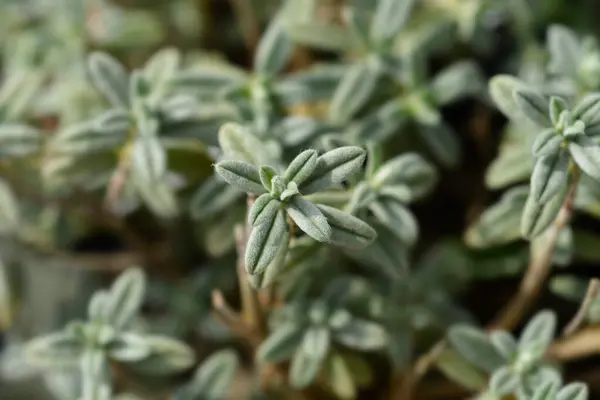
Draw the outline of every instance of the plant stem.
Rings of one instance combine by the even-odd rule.
[[[255,54],[255,51],[260,39],[261,33],[259,24],[252,6],[252,0],[230,0],[234,12],[239,26],[242,31],[243,37],[247,48],[250,54]]]
[[[576,168],[573,172],[573,179],[571,180],[569,190],[562,206],[554,222],[547,233],[547,239],[546,246],[542,252],[533,255],[533,258],[522,280],[517,293],[509,302],[499,315],[489,326],[488,330],[500,329],[511,330],[516,327],[529,311],[540,294],[546,280],[550,273],[554,253],[560,233],[563,229],[570,221],[573,211],[576,191],[579,180],[579,170]]]
[[[590,282],[587,291],[580,307],[577,313],[566,327],[563,332],[563,336],[569,336],[575,333],[581,326],[584,322],[588,314],[590,309],[594,302],[600,292],[600,280],[596,278],[592,278]]]

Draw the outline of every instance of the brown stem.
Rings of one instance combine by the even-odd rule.
[[[530,310],[536,300],[540,295],[545,282],[550,273],[554,251],[560,234],[564,227],[568,225],[572,215],[575,196],[577,187],[579,180],[579,172],[576,168],[574,172],[567,196],[553,224],[547,233],[548,236],[545,249],[539,253],[533,255],[533,258],[522,280],[517,293],[509,302],[494,321],[489,325],[489,330],[499,329],[510,330],[514,329]]]
[[[582,329],[570,336],[559,340],[553,343],[548,350],[547,355],[550,359],[556,360],[562,362],[566,362],[573,361],[597,355],[600,355],[600,326],[596,325]]]
[[[251,0],[230,0],[233,9],[238,23],[242,32],[245,43],[250,55],[254,54],[261,37],[260,27],[253,9]]]
[[[594,302],[600,292],[600,280],[596,278],[592,278],[590,282],[587,291],[580,307],[577,313],[566,327],[563,332],[563,336],[569,336],[575,333],[581,326],[584,322],[588,314],[590,309]]]

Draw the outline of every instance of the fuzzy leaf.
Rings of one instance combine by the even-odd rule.
[[[599,145],[591,139],[585,136],[579,135],[574,140],[569,143],[569,150],[576,164],[588,175],[600,183],[600,145]]]
[[[566,151],[562,151],[556,155],[544,156],[537,159],[535,163],[531,178],[531,194],[536,202],[543,204],[547,202],[558,193],[567,181],[567,177],[570,160],[570,155]]]
[[[146,335],[145,339],[150,349],[149,356],[139,361],[128,364],[132,369],[146,375],[155,376],[162,376],[180,373],[194,365],[195,359],[194,352],[189,346],[182,342],[165,336],[153,335]]]
[[[446,124],[439,125],[421,125],[419,131],[423,140],[436,159],[445,166],[451,168],[456,167],[461,160],[462,154],[462,149],[456,133]]]
[[[572,30],[564,26],[556,24],[549,27],[547,33],[547,42],[551,57],[551,64],[550,68],[554,71],[572,77],[577,77],[582,55],[579,40]]]
[[[389,44],[406,24],[410,15],[414,2],[413,0],[380,0],[377,4],[377,6],[371,26],[371,38],[375,43]]]
[[[360,62],[351,66],[344,75],[332,98],[329,110],[329,113],[332,120],[340,123],[349,121],[355,113],[361,109],[370,98],[376,86],[379,76],[379,74],[371,64],[367,62]]]
[[[290,383],[296,388],[303,388],[309,385],[316,377],[320,370],[329,350],[330,344],[330,333],[326,328],[320,327],[312,327],[305,334],[301,346],[297,351],[292,360],[290,370]]]
[[[334,331],[334,338],[341,343],[350,348],[362,351],[370,351],[382,349],[387,345],[387,335],[382,326],[373,322],[359,318],[353,317],[350,321]]]
[[[589,396],[589,390],[586,384],[578,382],[573,383],[569,384],[562,388],[556,396],[556,400],[587,400]]]
[[[313,174],[299,188],[302,194],[308,194],[324,190],[335,184],[340,183],[357,173],[362,168],[366,155],[366,151],[360,147],[352,146],[345,146],[326,152],[318,158],[317,165]]]
[[[263,35],[256,51],[254,62],[254,71],[261,75],[268,77],[273,77],[280,73],[288,62],[293,50],[293,44],[286,31],[282,19],[276,17],[270,24]]]
[[[235,161],[222,161],[215,165],[215,170],[219,176],[225,180],[226,182],[247,193],[258,195],[262,194],[266,191],[262,184],[257,168],[247,163],[239,161]]]
[[[549,156],[557,154],[560,149],[561,144],[563,143],[564,138],[560,135],[553,129],[547,129],[537,135],[533,144],[532,152],[535,157]]]
[[[33,364],[45,368],[53,368],[75,366],[77,365],[84,350],[83,345],[71,332],[66,331],[51,334],[33,339],[26,344],[25,351],[26,358]]]
[[[266,363],[277,363],[289,359],[303,342],[304,332],[302,327],[292,323],[288,323],[279,327],[273,331],[261,345],[257,353],[257,359]]]
[[[523,120],[525,116],[521,108],[517,103],[514,94],[516,90],[521,90],[526,88],[526,84],[515,77],[508,75],[496,75],[489,82],[489,92],[496,105],[503,114],[507,117],[514,120],[519,121]]]
[[[285,172],[284,177],[288,182],[293,181],[299,186],[307,179],[311,177],[317,166],[318,155],[315,150],[305,150],[297,156],[294,159],[290,164]]]
[[[287,204],[286,211],[300,229],[316,240],[322,242],[329,242],[332,235],[332,230],[328,223],[326,218],[316,205],[309,201],[299,196],[295,196]]]
[[[541,127],[548,127],[551,123],[549,116],[549,108],[548,101],[540,94],[534,91],[522,89],[516,91],[514,94],[515,101],[522,111],[529,119],[537,124]]]
[[[579,120],[583,121],[586,125],[590,124],[591,125],[597,122],[600,118],[600,93],[590,93],[585,96],[577,105],[573,110],[571,115],[574,120]]]
[[[512,372],[509,367],[502,367],[493,373],[490,380],[490,388],[495,395],[500,397],[509,395],[515,393],[517,388],[519,384],[519,377]]]
[[[228,158],[239,161],[243,161],[257,167],[264,164],[271,165],[271,157],[269,153],[266,149],[266,145],[246,128],[241,125],[234,123],[225,123],[219,130],[218,134],[220,147]]]
[[[396,201],[383,199],[369,203],[369,208],[378,221],[386,226],[397,236],[400,241],[408,246],[413,246],[418,238],[419,230],[418,224],[412,213],[405,207]]]
[[[167,172],[167,157],[166,152],[158,137],[154,135],[139,135],[136,139],[133,145],[131,156],[132,171],[135,175],[136,179],[140,179],[144,183],[156,182],[161,180]]]
[[[106,350],[109,356],[114,359],[123,362],[133,362],[141,360],[149,356],[151,350],[144,337],[140,335],[132,333],[121,333],[108,345]]]
[[[478,94],[484,88],[484,79],[476,64],[470,61],[461,61],[453,64],[443,70],[434,77],[431,83],[430,91],[435,100],[436,104],[442,106],[465,98],[466,96]]]
[[[121,108],[127,108],[129,104],[129,78],[123,66],[115,59],[106,53],[94,52],[89,57],[88,62],[91,78],[94,84],[113,106]]]
[[[199,399],[214,400],[224,399],[236,374],[239,363],[238,355],[231,350],[221,350],[205,360],[195,373],[190,383],[186,386],[182,392],[182,399],[193,400]]]
[[[260,225],[265,222],[271,220],[274,216],[279,210],[282,203],[273,198],[270,193],[265,193],[257,198],[254,202],[248,214],[248,223],[252,226],[256,226]]]
[[[332,207],[321,204],[317,206],[326,218],[332,232],[330,238],[330,242],[337,245],[353,248],[361,248],[371,243],[378,236],[374,229],[360,219]]]
[[[406,186],[410,195],[410,201],[414,201],[419,199],[428,194],[436,183],[438,178],[437,173],[431,164],[426,161],[423,157],[416,153],[408,153],[396,157],[390,160],[377,170],[372,180],[373,184],[378,187],[383,187],[395,185],[401,185]]]
[[[549,109],[549,113],[550,119],[553,125],[557,125],[559,123],[560,117],[563,111],[567,110],[568,106],[565,100],[559,97],[553,96],[550,99]]]
[[[528,197],[524,207],[521,222],[521,232],[524,237],[530,239],[537,236],[547,229],[554,221],[568,193],[568,185],[563,185],[563,188],[551,199],[546,204],[541,204],[535,201],[532,196]]]
[[[259,171],[259,176],[262,184],[265,189],[270,191],[273,187],[273,178],[275,178],[278,174],[278,172],[273,168],[269,166],[260,166]]]
[[[448,334],[448,338],[453,347],[467,360],[488,372],[492,372],[504,364],[503,359],[491,343],[489,338],[482,332],[475,328],[462,325],[451,327]]]
[[[519,350],[522,351],[533,345],[539,345],[545,348],[550,344],[555,334],[557,321],[556,316],[552,311],[541,311],[534,316],[527,324],[522,333],[519,340]]]
[[[283,210],[280,210],[269,219],[265,219],[263,223],[253,228],[249,238],[245,255],[245,263],[247,272],[252,275],[262,273],[266,269],[276,256],[279,248],[286,235],[288,228]]]
[[[106,308],[106,318],[114,327],[119,328],[125,327],[131,322],[138,312],[142,304],[145,295],[146,285],[146,279],[143,271],[139,268],[131,268],[120,275],[111,287],[107,301]]]
[[[513,360],[516,355],[518,351],[518,345],[513,336],[509,333],[505,331],[495,331],[490,334],[490,340],[496,349],[504,358],[507,362]]]

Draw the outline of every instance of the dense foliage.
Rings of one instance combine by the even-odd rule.
[[[2,83],[0,90],[0,389],[2,399],[128,400],[139,399],[392,399],[585,400],[600,395],[596,375],[600,338],[600,283],[592,266],[600,261],[600,237],[595,233],[600,215],[600,48],[595,5],[553,0],[0,0]]]

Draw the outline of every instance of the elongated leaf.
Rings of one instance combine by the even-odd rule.
[[[215,165],[215,170],[219,176],[223,178],[226,182],[247,193],[258,195],[262,194],[266,191],[261,182],[258,170],[252,165],[239,161],[222,161]]]
[[[128,364],[134,370],[147,375],[156,376],[162,376],[180,373],[194,365],[195,359],[194,352],[189,346],[182,342],[168,337],[156,335],[147,335],[145,339],[151,351],[149,356],[139,361]]]
[[[354,399],[356,396],[356,384],[350,368],[343,357],[338,354],[334,354],[327,359],[326,369],[326,373],[328,384],[337,396],[342,399]]]
[[[314,173],[317,166],[318,155],[315,150],[306,150],[298,155],[290,164],[285,173],[284,176],[287,181],[293,181],[299,186]]]
[[[537,159],[535,163],[531,178],[531,194],[536,202],[543,204],[547,202],[558,193],[567,181],[567,177],[570,160],[570,155],[566,151],[562,151],[556,155],[544,156]]]
[[[110,357],[116,360],[124,362],[133,362],[141,360],[149,356],[151,351],[150,347],[142,335],[131,333],[120,333],[107,347],[107,352]]]
[[[248,275],[249,282],[256,290],[265,288],[276,282],[278,278],[285,276],[286,259],[290,245],[290,231],[285,231],[282,240],[282,244],[277,251],[272,261],[263,272],[252,275]]]
[[[138,312],[144,298],[146,287],[146,283],[145,276],[142,270],[138,268],[131,268],[121,274],[111,287],[110,293],[106,307],[106,317],[116,328],[122,328],[128,325]]]
[[[462,155],[462,151],[459,140],[456,133],[446,124],[443,124],[435,126],[420,126],[419,132],[424,141],[437,160],[447,167],[452,168],[457,166],[461,159]]]
[[[462,357],[455,351],[450,349],[443,352],[437,360],[437,366],[444,375],[461,385],[474,391],[481,391],[488,385],[488,379],[485,374]]]
[[[270,221],[279,210],[281,206],[281,202],[273,198],[269,193],[265,193],[258,198],[254,203],[251,208],[248,214],[248,222],[253,226],[257,226],[267,221]]]
[[[557,321],[556,316],[553,312],[546,310],[538,313],[528,322],[521,335],[519,341],[519,350],[522,351],[533,345],[540,345],[545,348],[550,344],[555,334]]]
[[[511,371],[509,367],[502,367],[493,373],[490,380],[490,388],[495,395],[500,397],[508,395],[515,393],[519,384],[519,377]]]
[[[366,155],[366,151],[360,147],[352,146],[345,146],[327,152],[319,157],[317,163],[314,173],[300,187],[301,193],[308,194],[324,190],[335,184],[340,183],[357,173],[362,168]]]
[[[525,114],[517,103],[514,95],[515,91],[524,89],[527,87],[525,83],[521,81],[517,78],[509,75],[496,75],[489,82],[489,92],[496,105],[503,114],[509,118],[517,121],[521,121],[526,118]]]
[[[547,229],[554,221],[568,193],[568,185],[563,185],[562,190],[545,204],[537,203],[530,195],[525,204],[521,221],[521,233],[526,238],[532,238],[537,236]]]
[[[217,400],[225,398],[231,386],[230,386],[236,374],[239,363],[238,357],[234,351],[230,350],[221,350],[205,360],[195,373],[190,383],[184,389],[181,394],[181,400],[199,400],[203,399],[210,400]]]
[[[505,331],[498,331],[490,333],[490,338],[491,342],[499,353],[499,354],[503,356],[506,361],[509,362],[516,356],[518,351],[518,347],[517,343],[511,334]]]
[[[591,139],[582,135],[578,135],[573,141],[569,143],[569,150],[575,162],[587,175],[600,182],[600,145],[599,145]]]
[[[8,184],[4,179],[0,179],[0,233],[7,234],[11,233],[13,234],[17,232],[21,225],[21,213],[19,208],[17,199]]]
[[[275,329],[261,345],[257,353],[257,359],[262,362],[277,363],[290,358],[302,343],[304,335],[304,331],[301,326],[291,323],[289,323]]]
[[[305,199],[299,196],[294,196],[286,207],[286,211],[300,229],[316,240],[323,242],[328,242],[331,240],[332,230],[328,223],[326,218],[317,206]]]
[[[549,112],[550,120],[555,127],[560,121],[560,117],[563,111],[567,110],[568,106],[565,100],[559,97],[553,96],[550,99]]]
[[[459,325],[451,328],[448,334],[448,338],[453,347],[465,358],[472,363],[490,373],[502,366],[504,362],[502,358],[495,348],[491,343],[489,338],[482,332],[475,328],[463,325]]]
[[[263,142],[250,132],[250,130],[241,125],[234,123],[226,123],[220,128],[218,133],[220,146],[227,157],[234,160],[247,162],[257,167],[261,165],[271,165],[271,156]]]
[[[133,145],[131,156],[132,169],[137,179],[140,179],[144,182],[156,182],[161,180],[167,172],[167,159],[166,152],[159,140],[158,136],[140,135],[136,139]]]
[[[374,42],[387,44],[394,39],[406,23],[411,12],[414,0],[379,0],[371,27],[371,37]]]
[[[387,345],[387,335],[383,327],[376,323],[366,320],[354,317],[350,321],[334,331],[335,340],[353,349],[364,351],[370,351],[382,349]]]
[[[105,112],[93,120],[94,130],[107,134],[114,134],[118,132],[125,132],[129,130],[131,126],[131,114],[126,110],[116,108]]]
[[[329,113],[332,120],[339,123],[349,121],[355,113],[361,109],[370,98],[376,86],[379,76],[379,74],[371,64],[366,62],[361,62],[353,65],[347,70],[334,94],[330,104]]]
[[[282,71],[289,59],[293,50],[293,45],[285,29],[283,22],[281,18],[276,17],[270,24],[263,36],[257,48],[254,63],[254,71],[261,75],[269,77],[275,76]]]
[[[177,49],[171,47],[162,49],[151,56],[144,66],[144,75],[154,90],[162,91],[176,73],[181,61],[181,55]]]
[[[319,204],[317,206],[326,218],[328,223],[331,228],[331,233],[330,242],[337,245],[353,248],[361,248],[371,243],[378,236],[373,228],[360,219],[330,206]]]
[[[532,152],[534,156],[538,157],[555,155],[559,152],[561,144],[563,143],[564,138],[560,135],[553,129],[547,129],[537,135],[533,144]]]
[[[235,187],[231,186],[219,179],[213,176],[208,179],[197,191],[194,195],[190,203],[190,211],[193,218],[198,219],[204,219],[228,208],[241,199],[245,195]]]
[[[552,381],[547,381],[549,382],[544,382],[536,388],[534,394],[533,392],[532,400],[555,400],[557,392],[558,387],[557,383]]]
[[[349,8],[343,11],[345,11],[343,15],[344,20],[354,36],[355,40],[361,45],[363,49],[368,51],[370,47],[369,28],[369,16],[365,13],[361,12],[358,10],[351,8]]]
[[[26,344],[25,351],[27,359],[33,364],[45,368],[60,368],[76,366],[77,365],[84,350],[83,345],[76,337],[69,332],[59,332],[33,339]]]
[[[377,170],[372,180],[374,185],[380,187],[395,185],[405,185],[409,191],[411,201],[417,200],[426,195],[433,187],[437,181],[437,174],[433,166],[426,161],[423,157],[416,153],[408,153],[396,157],[390,160]]]
[[[561,389],[557,395],[555,400],[587,400],[589,396],[589,390],[586,384],[579,382],[576,382],[569,384]]]
[[[329,350],[330,342],[330,333],[326,328],[318,327],[310,328],[305,334],[301,346],[297,351],[292,360],[290,370],[290,383],[297,388],[303,388],[311,384],[320,370]]]
[[[436,104],[442,106],[462,99],[468,96],[480,93],[484,87],[484,80],[482,75],[476,64],[470,61],[461,61],[453,64],[443,70],[433,78],[430,89],[431,93],[435,100]]]
[[[568,28],[564,26],[556,24],[549,27],[547,33],[547,42],[551,57],[550,69],[554,71],[572,77],[577,77],[582,55],[581,47],[578,39],[574,33]]]
[[[245,263],[246,269],[249,274],[257,274],[262,273],[266,269],[276,256],[278,250],[286,236],[286,232],[288,228],[283,210],[278,211],[272,218],[253,228],[247,246],[245,256]]]
[[[114,107],[127,108],[129,104],[129,79],[127,73],[119,62],[106,53],[94,52],[89,57],[88,61],[91,77],[94,84]]]
[[[0,124],[0,157],[12,158],[15,157],[22,157],[34,154],[41,150],[42,140],[41,132],[29,126],[11,123]]]
[[[385,225],[397,236],[400,241],[408,246],[413,246],[417,239],[419,232],[418,223],[410,211],[401,204],[395,201],[382,199],[377,201],[370,203],[369,208],[380,223]]]
[[[543,96],[536,92],[531,90],[522,89],[516,91],[514,94],[515,101],[525,115],[532,121],[544,128],[550,126],[551,122],[549,116],[549,103]]]
[[[600,118],[600,93],[590,93],[585,96],[577,105],[572,112],[572,116],[573,120],[581,119],[586,125],[591,125],[598,122]]]
[[[259,171],[259,176],[262,184],[265,189],[269,190],[273,190],[273,180],[278,174],[277,170],[269,166],[260,166]],[[278,182],[281,182],[281,187],[285,183],[279,178]],[[276,181],[275,186],[280,186]],[[283,191],[280,188],[279,192]]]

